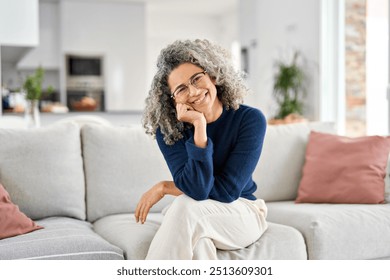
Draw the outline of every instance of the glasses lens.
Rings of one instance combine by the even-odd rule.
[[[188,84],[190,84],[196,88],[203,88],[201,87],[205,86],[205,81],[204,76],[205,78],[205,72],[200,72],[202,73],[198,73],[193,77],[192,77]],[[186,97],[188,95],[189,91],[189,87],[185,85],[183,85],[176,89],[176,90],[172,95],[175,99],[179,99],[179,100]]]
[[[202,73],[200,73],[193,77],[191,81],[191,84],[197,88],[201,87],[203,83],[205,74],[203,71]]]
[[[173,93],[174,98],[176,99],[180,99],[186,96],[188,91],[188,87],[187,86],[183,86],[179,88]]]

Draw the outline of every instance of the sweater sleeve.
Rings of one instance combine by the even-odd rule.
[[[267,124],[264,116],[259,110],[254,110],[250,112],[242,119],[236,141],[234,146],[230,151],[228,157],[222,170],[215,178],[214,185],[209,194],[209,198],[223,202],[231,202],[239,198],[245,186],[252,182],[252,175],[260,158]]]
[[[252,174],[256,166],[260,156],[265,132],[266,124],[265,118],[261,112],[257,110],[251,110],[241,119],[234,147],[226,152],[229,154],[221,172],[214,174],[213,158],[214,144],[209,137],[206,148],[200,148],[196,146],[192,137],[187,140],[179,141],[170,146],[165,144],[162,133],[158,130],[156,137],[160,148],[171,172],[176,186],[187,195],[196,200],[212,199],[224,202],[230,202],[239,198],[243,189],[252,179]],[[230,129],[221,127],[220,129]]]
[[[206,148],[200,148],[195,145],[193,137],[185,141],[181,140],[170,146],[165,144],[161,133],[158,129],[156,137],[160,148],[171,172],[176,186],[185,194],[196,200],[202,200],[207,199],[214,183],[213,170],[213,144],[210,138],[208,139]]]

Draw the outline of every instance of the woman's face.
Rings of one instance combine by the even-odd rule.
[[[205,113],[211,110],[220,103],[217,97],[217,90],[215,85],[215,81],[211,79],[209,75],[202,68],[190,63],[184,63],[173,70],[168,77],[168,83],[172,96],[176,103],[186,104],[192,107],[194,110]]]

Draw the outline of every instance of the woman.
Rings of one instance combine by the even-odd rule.
[[[173,177],[173,181],[159,182],[143,195],[137,206],[135,214],[136,221],[144,223],[151,207],[167,194],[177,196],[165,214],[163,221],[149,248],[147,259],[217,259],[216,249],[229,250],[244,248],[259,239],[267,227],[266,219],[267,209],[263,200],[257,199],[253,194],[257,187],[251,177],[260,156],[267,122],[259,110],[240,104],[247,90],[240,75],[234,68],[226,50],[205,40],[185,41],[175,42],[162,50],[158,59],[157,68],[146,103],[143,121],[146,132],[156,137],[159,146]]]

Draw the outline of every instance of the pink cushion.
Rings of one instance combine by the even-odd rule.
[[[390,149],[390,137],[370,136],[356,138],[352,138],[316,132],[311,132],[306,150],[305,162],[296,200],[295,203],[351,203],[374,204],[384,202],[384,180],[386,173],[386,169],[387,161]]]
[[[14,236],[30,232],[39,229],[44,228],[38,225],[19,210],[18,206],[17,206],[11,202],[10,197],[8,193],[0,183],[0,239]]]

